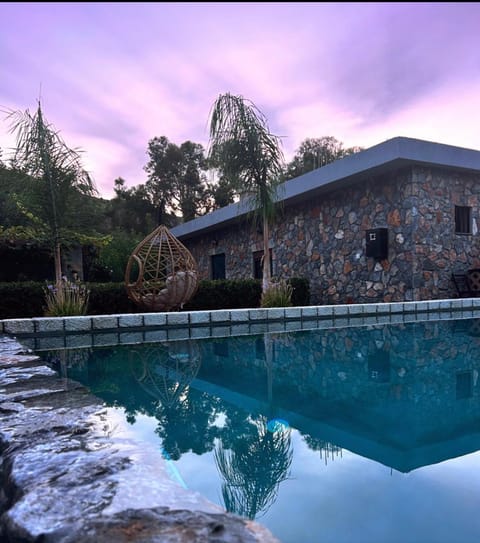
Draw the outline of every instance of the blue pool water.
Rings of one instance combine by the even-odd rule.
[[[148,440],[162,451],[175,481],[233,512],[259,521],[284,543],[477,543],[480,539],[480,328],[478,320],[440,320],[397,325],[358,327],[197,340],[185,340],[129,346],[38,353],[69,377],[84,383],[108,405],[123,413],[139,440]]]

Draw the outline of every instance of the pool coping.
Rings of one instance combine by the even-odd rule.
[[[41,317],[17,319],[5,319],[0,321],[0,333],[17,338],[25,347],[35,351],[42,350],[147,343],[192,339],[197,339],[268,333],[275,333],[357,326],[395,324],[431,320],[480,317],[480,298],[464,298],[439,300],[385,303],[269,308],[232,309],[188,312],[120,314],[61,317]]]
[[[415,315],[433,312],[460,312],[480,310],[480,298],[452,299],[404,302],[339,305],[305,306],[278,308],[222,309],[221,310],[122,314],[111,314],[65,317],[42,317],[7,319],[0,320],[0,333],[25,337],[49,334],[71,334],[104,332],[114,330],[166,329],[191,327],[205,327],[246,324],[258,324],[299,321],[333,320],[363,317],[387,317],[383,321],[395,320],[394,315]]]

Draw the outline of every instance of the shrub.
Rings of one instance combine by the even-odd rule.
[[[183,310],[205,310],[247,308],[259,307],[261,298],[261,280],[245,279],[243,280],[206,280],[200,281],[199,287],[194,297],[184,306]],[[0,319],[15,318],[26,318],[43,316],[45,309],[45,302],[44,283],[34,282],[12,283],[0,283]],[[87,315],[140,313],[144,311],[128,299],[124,283],[86,283],[90,292]],[[309,284],[307,279],[299,278],[293,278],[286,281],[293,288],[292,297],[292,305],[297,306],[309,305]]]
[[[287,280],[287,283],[291,285],[293,289],[292,296],[292,306],[306,306],[310,305],[310,290],[309,283],[308,279],[304,278],[298,278],[294,277]]]
[[[204,310],[227,309],[258,307],[259,305],[261,293],[261,282],[255,279],[235,280],[204,280],[200,281],[198,289],[193,298],[184,306],[184,310]]]
[[[45,304],[44,283],[36,282],[9,282],[7,283],[0,283],[0,319],[15,318],[26,318],[42,316]]]
[[[85,315],[87,311],[90,290],[86,286],[80,283],[76,283],[66,280],[58,287],[49,284],[45,289],[44,287],[46,305],[45,316],[52,317]]]
[[[262,293],[261,302],[261,308],[286,307],[292,307],[292,300],[293,288],[291,284],[281,279],[279,282],[271,283],[265,292]]]
[[[88,313],[92,315],[109,314],[124,314],[140,312],[141,310],[128,298],[124,282],[118,283],[89,283],[90,295],[89,308]]]

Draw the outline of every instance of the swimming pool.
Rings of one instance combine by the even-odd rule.
[[[117,414],[121,413],[129,423],[133,435],[161,449],[172,476],[179,484],[198,492],[232,512],[255,519],[268,527],[283,543],[297,542],[467,543],[479,540],[480,518],[477,511],[480,500],[480,387],[478,380],[480,361],[480,325],[476,318],[351,327],[173,341],[138,345],[38,352],[63,374],[87,385]]]

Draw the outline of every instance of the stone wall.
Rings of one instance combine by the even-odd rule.
[[[286,207],[272,229],[270,243],[273,260],[273,275],[279,278],[304,277],[309,278],[312,304],[323,304],[407,301],[450,298],[456,295],[451,279],[451,272],[480,266],[479,245],[477,230],[480,195],[480,175],[416,166],[398,170],[392,173],[368,178],[337,190],[312,197],[307,201]],[[211,278],[211,255],[225,253],[227,279],[253,277],[253,252],[263,249],[261,235],[253,225],[245,221],[240,221],[234,225],[184,242],[198,262],[202,278]],[[365,248],[366,231],[372,228],[388,228],[388,259],[381,261],[366,257]],[[473,235],[455,235],[454,205],[471,206],[473,210]]]

